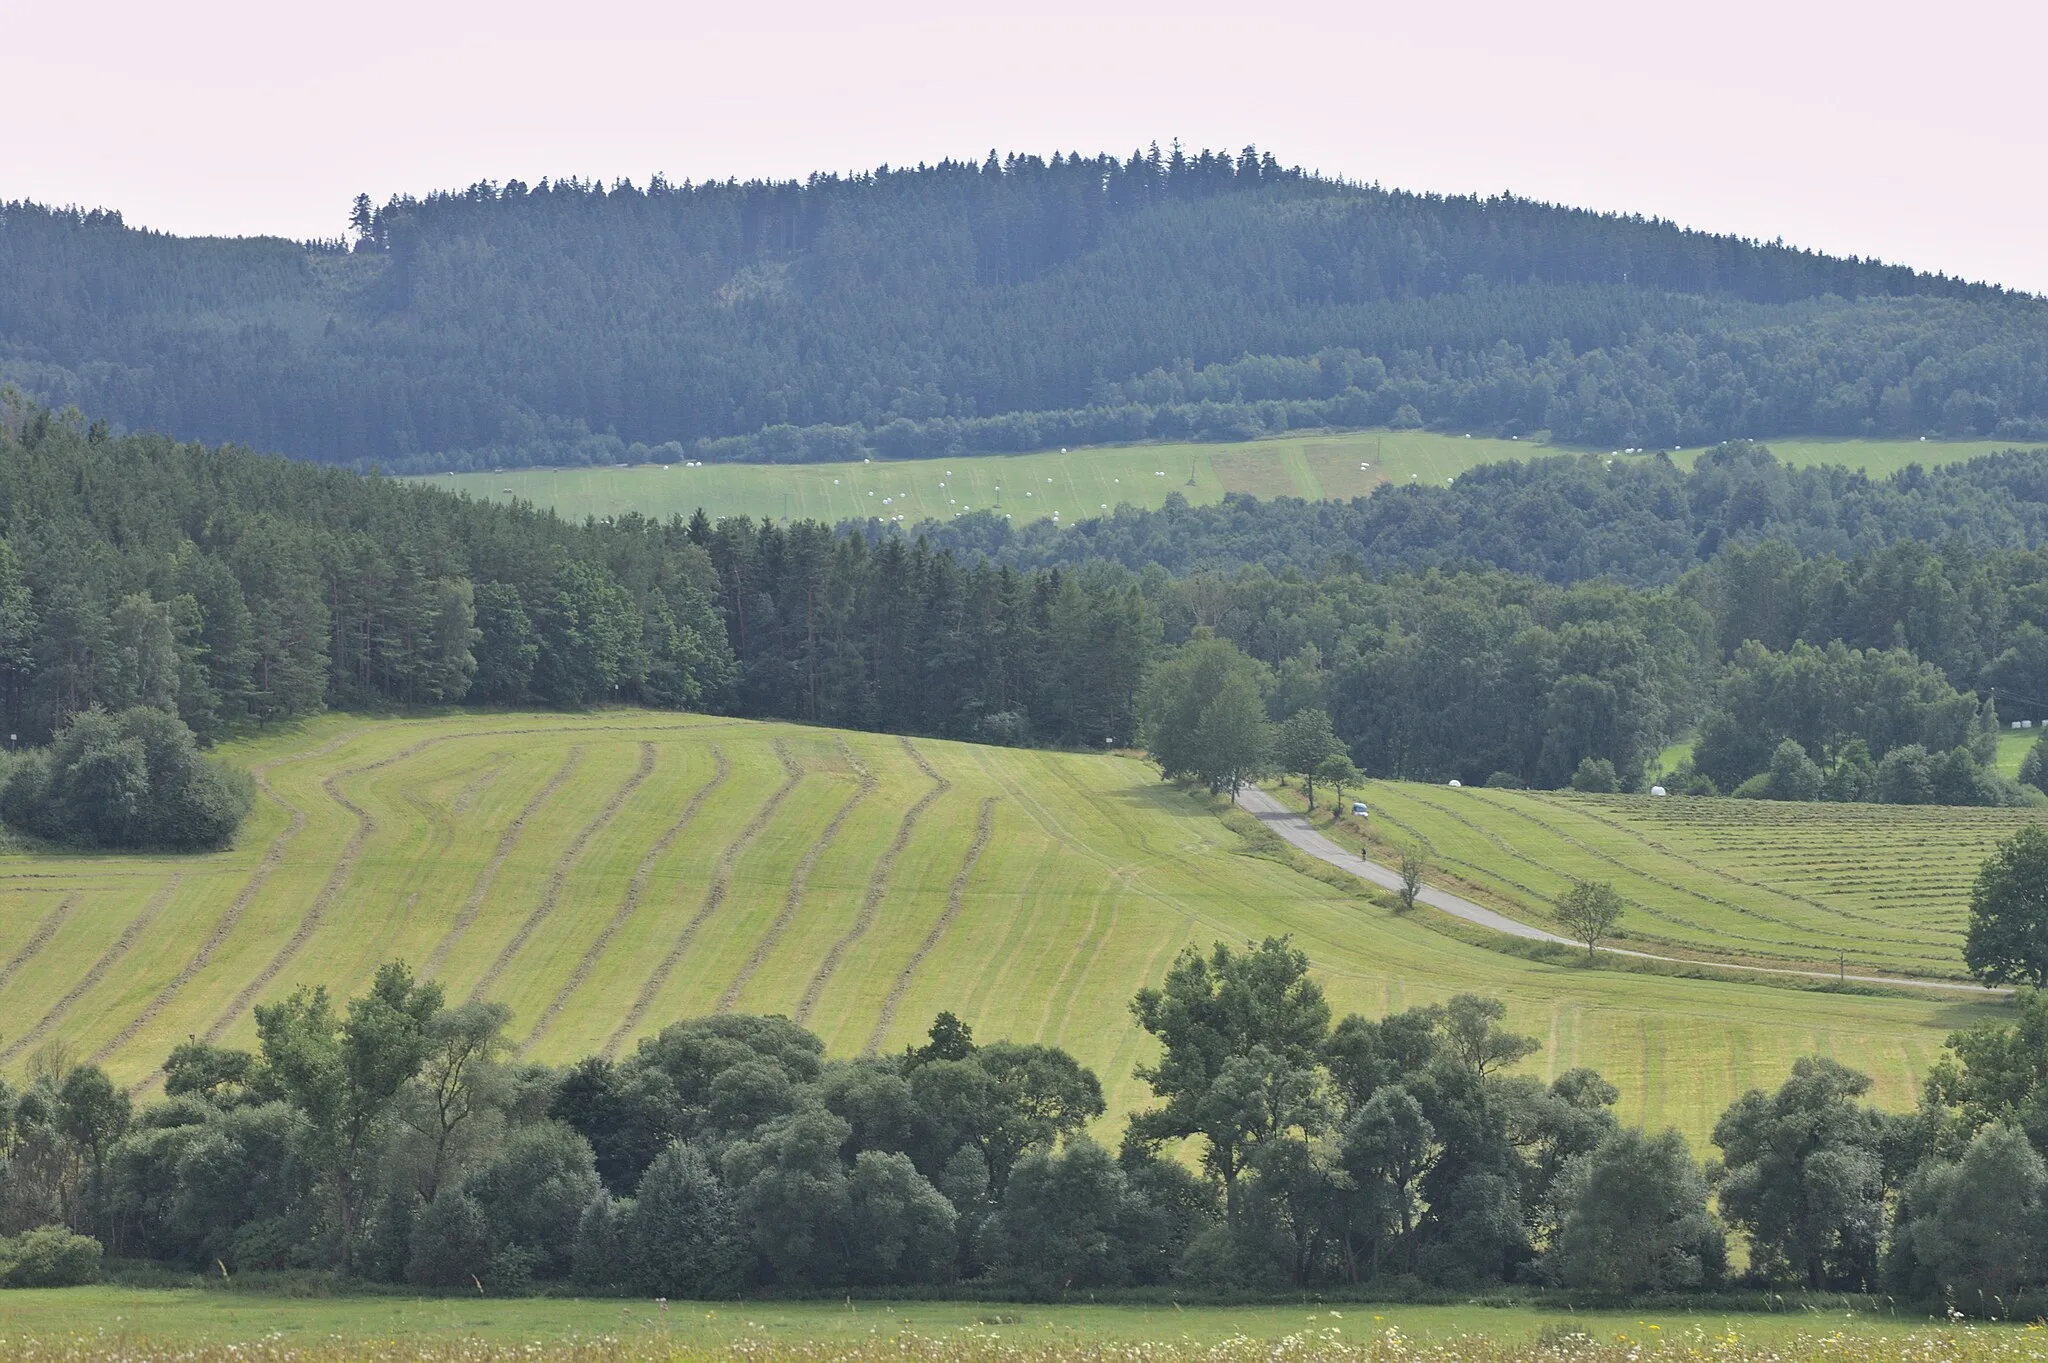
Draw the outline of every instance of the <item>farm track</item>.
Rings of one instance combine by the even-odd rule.
[[[705,922],[721,907],[729,891],[736,862],[743,851],[766,828],[778,809],[804,777],[803,769],[795,763],[779,739],[774,744],[775,752],[788,777],[768,798],[758,812],[719,854],[705,899],[644,983],[624,1018],[607,1039],[600,1053],[607,1059],[615,1056],[620,1046],[644,1018]]]
[[[26,942],[4,966],[0,966],[0,987],[4,987],[24,967],[42,951],[67,919],[76,905],[79,896],[74,893],[63,896],[55,907],[44,918]]]
[[[639,761],[634,773],[616,790],[603,808],[577,834],[558,859],[540,901],[472,988],[468,1001],[477,1002],[501,976],[532,935],[552,914],[558,904],[568,876],[592,839],[615,818],[622,806],[651,775],[655,765],[656,749],[652,743],[641,740]]]
[[[880,782],[857,759],[841,737],[837,744],[843,756],[858,777],[858,787],[798,862],[794,869],[782,911],[763,934],[734,979],[717,1001],[715,1012],[723,1014],[732,1011],[745,987],[759,970],[800,910],[809,874],[836,838],[847,819],[859,805],[871,796]]]
[[[982,801],[974,840],[951,884],[945,908],[893,983],[863,1051],[868,1056],[876,1055],[893,1024],[900,1004],[917,970],[938,943],[961,909],[970,875],[993,838],[996,797],[987,797]]]
[[[522,1055],[550,1028],[576,990],[586,981],[618,932],[637,914],[653,866],[694,819],[707,800],[721,788],[730,774],[730,764],[717,745],[710,745],[715,769],[711,780],[693,794],[675,822],[659,837],[640,862],[615,913],[587,950],[518,1049]]]
[[[571,748],[562,766],[527,803],[503,832],[489,860],[480,872],[456,919],[431,951],[421,971],[421,979],[432,979],[480,913],[501,869],[523,832],[527,823],[559,790],[573,775],[582,761],[583,749],[577,746]]]
[[[906,847],[919,820],[933,804],[951,789],[951,783],[933,767],[906,737],[899,741],[910,758],[934,785],[905,814],[894,837],[874,866],[857,916],[846,932],[833,943],[806,988],[793,1019],[801,1026],[810,1017],[846,952],[870,930],[886,893],[893,865]]]
[[[103,978],[109,969],[121,959],[155,920],[184,880],[181,873],[176,875],[148,900],[139,914],[86,972],[51,1006],[34,1026],[0,1052],[0,1066],[10,1063],[28,1047],[46,1035],[80,998]]]

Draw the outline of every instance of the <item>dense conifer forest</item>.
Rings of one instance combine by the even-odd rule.
[[[864,449],[901,457],[1156,437],[1235,438],[1299,426],[1439,424],[1644,448],[1793,433],[2042,437],[2048,427],[2048,303],[1944,277],[1506,197],[1444,199],[1339,182],[1286,168],[1270,153],[1183,153],[1016,156],[769,183],[480,182],[463,191],[356,205],[347,240],[181,239],[125,226],[118,212],[0,205],[0,375],[55,406],[75,404],[123,429],[240,443],[326,462],[414,471],[645,458],[841,459]]]
[[[1819,770],[1784,787],[1843,798],[2000,804],[2039,797],[1988,770],[2000,718],[2048,718],[2048,550],[2038,547],[2043,455],[1995,456],[1942,476],[1908,472],[1879,485],[1831,472],[1791,475],[1753,447],[1711,451],[1691,476],[1653,465],[1625,472],[1565,461],[1481,473],[1445,491],[1388,490],[1345,509],[1232,501],[1207,520],[1217,547],[1262,544],[1244,525],[1334,524],[1327,543],[1304,539],[1270,569],[1265,551],[1233,550],[1238,566],[1217,569],[1172,539],[1185,508],[1065,532],[1114,536],[1134,524],[1162,530],[1159,552],[1019,564],[926,537],[800,522],[629,518],[572,526],[547,513],[280,458],[108,432],[14,397],[0,429],[0,694],[8,733],[40,745],[92,710],[175,713],[202,741],[322,709],[461,703],[579,707],[613,700],[1006,744],[1143,744],[1147,680],[1192,641],[1218,639],[1242,657],[1272,723],[1317,712],[1368,775],[1563,785],[1591,761],[1633,788],[1664,744],[1697,724],[1702,738],[1687,788],[1729,790],[1766,773],[1790,739]],[[1528,527],[1525,562],[1477,552],[1487,525]],[[1496,486],[1534,496],[1541,515],[1485,502]],[[1576,559],[1573,540],[1613,551]]]

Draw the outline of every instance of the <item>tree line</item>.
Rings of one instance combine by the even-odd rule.
[[[1014,154],[787,182],[480,182],[461,190],[354,205],[347,241],[184,240],[125,226],[117,212],[0,205],[0,373],[53,405],[77,404],[127,428],[250,445],[328,462],[411,471],[681,458],[842,458],[859,450],[913,456],[1143,438],[1233,438],[1308,425],[1425,424],[1640,447],[1794,433],[2041,437],[2048,429],[2042,358],[2048,315],[2039,299],[1904,269],[1517,199],[1422,196],[1315,177],[1263,153],[1153,149],[1124,156]]]
[[[2016,1017],[1954,1034],[1915,1111],[1891,1115],[1864,1104],[1869,1079],[1828,1058],[1801,1059],[1779,1089],[1745,1093],[1713,1127],[1720,1158],[1703,1168],[1681,1134],[1624,1127],[1613,1086],[1583,1067],[1544,1082],[1517,1069],[1540,1045],[1509,1028],[1499,1001],[1469,994],[1373,1019],[1334,1016],[1300,951],[1274,939],[1240,949],[1186,950],[1130,1007],[1159,1054],[1139,1071],[1154,1100],[1129,1118],[1114,1149],[1096,1143],[1105,1109],[1098,1077],[1055,1046],[979,1040],[949,1012],[938,1015],[925,1041],[896,1055],[840,1061],[788,1019],[729,1015],[675,1022],[618,1063],[596,1057],[557,1069],[512,1058],[502,1004],[452,1005],[397,963],[381,967],[367,993],[343,1003],[316,987],[259,1006],[256,1051],[186,1042],[166,1060],[164,1098],[140,1109],[100,1071],[45,1048],[23,1090],[0,1086],[0,1235],[51,1273],[90,1274],[99,1251],[219,1272],[315,1267],[370,1280],[506,1294],[564,1282],[584,1291],[673,1296],[966,1284],[1040,1297],[1164,1283],[1205,1293],[1423,1284],[1459,1290],[1526,1282],[1620,1295],[1729,1285],[1728,1233],[1747,1244],[1745,1284],[1877,1292],[1976,1314],[2030,1318],[2048,1278],[2047,996],[2022,992]]]
[[[244,452],[122,436],[14,398],[0,431],[0,711],[18,744],[41,744],[92,710],[174,713],[201,741],[323,708],[458,703],[577,707],[616,700],[992,742],[1099,747],[1148,739],[1140,712],[1147,681],[1204,631],[1244,654],[1269,724],[1320,711],[1351,761],[1370,775],[1562,786],[1589,760],[1636,789],[1662,746],[1697,723],[1704,737],[1685,788],[1729,792],[1765,772],[1790,738],[1843,798],[2021,799],[1984,769],[1998,717],[2048,719],[2047,553],[1901,539],[1850,558],[1735,540],[1665,585],[1634,589],[1605,576],[1559,584],[1521,572],[1299,552],[1300,566],[1170,572],[1155,563],[1016,564],[924,536],[743,518],[563,522],[551,514]],[[1698,502],[1743,501],[1785,472],[1762,452],[1740,448],[1709,457],[1679,490]],[[1813,784],[1799,764],[1754,793],[1804,792]],[[2026,462],[1989,460],[1992,476],[2022,480]],[[1428,536],[1414,531],[1413,559],[1429,563]],[[1364,505],[1420,500],[1390,489]],[[1538,541],[1544,521],[1512,512]],[[1976,486],[1927,476],[1938,491]]]
[[[1806,559],[1868,560],[1908,541],[1945,547],[1943,572],[1969,571],[1965,550],[1980,554],[2048,545],[2048,450],[2011,451],[1929,469],[1912,466],[1882,479],[1839,467],[1787,467],[1764,446],[1734,441],[1701,453],[1687,470],[1664,457],[1557,455],[1478,466],[1446,486],[1389,485],[1345,502],[1227,495],[1219,504],[1192,506],[1174,493],[1158,511],[1129,507],[1063,527],[1044,519],[1022,524],[982,510],[915,527],[915,534],[964,554],[981,554],[1024,569],[1111,560],[1138,572],[1155,563],[1177,576],[1252,566],[1314,573],[1336,564],[1375,573],[1410,568],[1491,567],[1564,583],[1605,576],[1640,587],[1670,583],[1736,549],[1783,546],[1761,564],[1768,590],[1750,606],[1753,636],[1782,647],[1801,629],[1847,631],[1866,621],[1812,617],[1836,609],[1828,582],[1771,582]]]

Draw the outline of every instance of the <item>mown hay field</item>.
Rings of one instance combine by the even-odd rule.
[[[911,524],[980,510],[1004,513],[1019,523],[1057,515],[1063,522],[1101,515],[1120,504],[1156,509],[1176,490],[1192,504],[1214,503],[1228,493],[1348,500],[1387,482],[1441,484],[1476,465],[1570,451],[1538,442],[1411,430],[1328,433],[1244,442],[1091,447],[1026,454],[830,464],[727,464],[507,470],[503,473],[444,475],[416,480],[496,501],[522,500],[553,509],[571,521],[636,512],[663,520],[702,508],[713,518],[736,515],[839,520],[872,516]],[[1837,463],[1885,475],[1911,461],[1933,466],[2004,448],[2011,442],[1895,441],[1800,441],[1771,447],[1789,464]],[[1695,450],[1674,452],[1682,464],[1698,456]]]
[[[1957,979],[1968,978],[1962,955],[1971,885],[1982,862],[2000,840],[2045,815],[2037,810],[1826,804],[1452,788],[1401,782],[1371,782],[1367,791],[1374,837],[1419,848],[1468,893],[1526,920],[1549,925],[1552,901],[1578,879],[1610,881],[1627,902],[1624,945],[1722,959]]]
[[[1555,966],[1485,951],[1247,849],[1206,800],[1164,785],[1137,759],[1006,749],[663,713],[615,710],[575,716],[500,714],[381,721],[336,715],[227,750],[260,778],[259,805],[230,852],[184,857],[9,854],[0,861],[0,1064],[19,1077],[39,1049],[54,1043],[148,1093],[167,1050],[190,1036],[253,1045],[253,1004],[316,983],[340,995],[360,991],[380,962],[400,957],[442,984],[450,997],[505,1001],[522,1053],[544,1062],[623,1051],[672,1020],[728,1008],[798,1017],[838,1056],[904,1047],[949,1008],[987,1037],[1062,1044],[1102,1075],[1110,1105],[1104,1136],[1148,1095],[1131,1070],[1149,1051],[1126,1006],[1184,947],[1288,933],[1309,955],[1336,1008],[1376,1014],[1473,990],[1504,997],[1514,1023],[1544,1041],[1536,1072],[1593,1064],[1620,1086],[1628,1120],[1676,1124],[1701,1144],[1720,1110],[1747,1087],[1779,1083],[1797,1055],[1828,1052],[1873,1073],[1881,1102],[1909,1106],[1948,1032],[1991,1011],[1963,1000],[1853,996]],[[1865,865],[1918,864],[1914,847],[1874,846]]]

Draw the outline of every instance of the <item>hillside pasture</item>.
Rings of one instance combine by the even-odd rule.
[[[1948,1031],[1990,1011],[1961,1001],[1852,996],[1554,966],[1495,953],[1390,913],[1355,887],[1316,880],[1261,854],[1218,818],[1215,802],[1158,782],[1154,769],[1131,758],[1021,750],[619,709],[580,715],[484,714],[376,721],[338,715],[226,750],[257,773],[261,798],[233,850],[198,857],[0,854],[0,1064],[18,1078],[45,1046],[104,1064],[119,1081],[153,1092],[161,1059],[187,1036],[254,1045],[253,1005],[303,986],[358,993],[381,961],[403,959],[460,999],[495,998],[512,1008],[511,1036],[528,1058],[551,1062],[618,1053],[678,1018],[730,1009],[795,1016],[840,1057],[903,1048],[950,1008],[981,1035],[1062,1044],[1103,1076],[1111,1111],[1104,1136],[1148,1096],[1132,1069],[1151,1052],[1127,1005],[1185,947],[1287,934],[1308,954],[1337,1011],[1385,1012],[1474,990],[1505,998],[1514,1024],[1542,1038],[1536,1073],[1593,1064],[1620,1086],[1629,1120],[1678,1124],[1699,1144],[1722,1108],[1748,1086],[1778,1083],[1798,1055],[1825,1051],[1871,1071],[1882,1102],[1909,1105]],[[1872,878],[1908,875],[1924,858],[1908,845],[1876,844],[1863,857]],[[1897,927],[1933,965],[1938,930]],[[1587,818],[1573,827],[1611,839],[1634,837]],[[1416,798],[1384,807],[1420,820]],[[1763,874],[1724,849],[1743,877]],[[1536,876],[1510,857],[1505,875]]]
[[[1230,493],[1340,500],[1365,495],[1386,482],[1440,484],[1477,465],[1550,454],[1598,452],[1556,447],[1543,442],[1415,430],[1369,430],[1273,438],[1237,443],[1193,443],[1092,447],[1024,454],[825,464],[658,464],[443,475],[416,479],[484,499],[531,502],[575,521],[634,512],[663,520],[703,508],[713,519],[733,515],[837,521],[870,517],[910,524],[981,510],[1002,513],[1019,523],[1050,517],[1073,521],[1103,514],[1121,504],[1157,509],[1176,490],[1192,504],[1215,503]],[[2011,442],[1803,440],[1770,445],[1787,464],[1833,463],[1885,476],[1912,461],[1931,466],[2004,448]],[[1688,466],[1700,451],[1672,451],[1674,459]]]
[[[1769,964],[1834,965],[1857,971],[1966,979],[1962,956],[1969,892],[1978,868],[1995,845],[2042,811],[1757,801],[1450,788],[1401,782],[1369,783],[1374,837],[1417,846],[1476,897],[1532,922],[1553,926],[1551,903],[1576,879],[1609,880],[1627,901],[1626,944],[1648,950]]]

